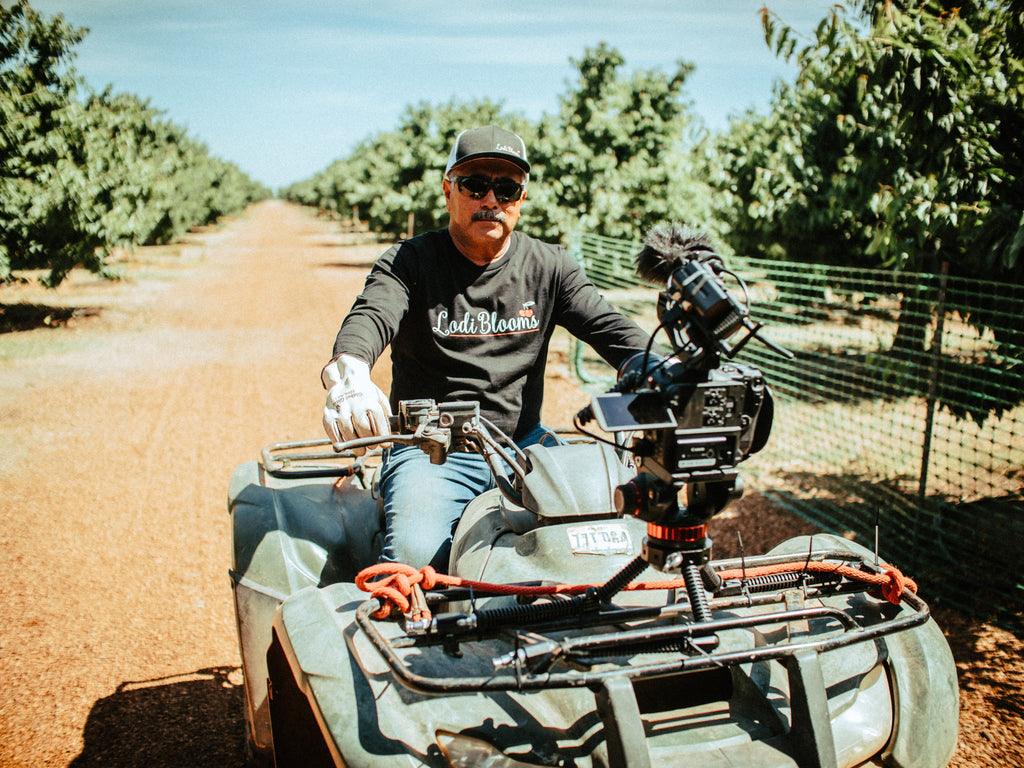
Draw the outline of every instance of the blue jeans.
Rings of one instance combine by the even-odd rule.
[[[428,455],[417,446],[395,445],[385,451],[380,478],[380,488],[384,503],[385,525],[385,539],[380,561],[403,563],[419,569],[428,564],[440,573],[447,573],[453,533],[466,505],[483,492],[495,486],[488,464],[479,454],[463,452],[449,454],[444,464],[432,465]],[[540,442],[548,431],[539,424],[518,445],[522,447]]]

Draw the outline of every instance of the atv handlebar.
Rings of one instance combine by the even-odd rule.
[[[481,416],[479,403],[474,401],[453,401],[441,403],[428,399],[400,401],[397,414],[389,418],[390,435],[372,436],[337,442],[318,440],[266,445],[261,452],[261,464],[268,474],[275,477],[346,477],[362,472],[365,456],[354,456],[357,449],[374,449],[390,444],[415,445],[428,454],[432,463],[442,465],[453,452],[476,452],[487,460],[496,483],[506,497],[517,504],[521,504],[521,493],[508,478],[509,469],[516,476],[519,486],[530,466],[527,457],[508,435]],[[329,446],[332,452],[306,453],[304,449]]]

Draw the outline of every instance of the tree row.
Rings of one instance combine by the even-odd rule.
[[[67,25],[62,16],[44,17],[21,0],[9,8],[0,6],[0,282],[12,280],[19,270],[46,270],[43,281],[56,286],[73,267],[82,266],[99,273],[110,273],[109,260],[112,248],[165,243],[197,226],[211,223],[271,194],[231,164],[210,155],[208,148],[134,95],[92,91],[78,81],[70,62],[75,48],[87,31]]]
[[[554,113],[532,122],[489,101],[409,106],[395,129],[372,136],[320,173],[285,190],[288,198],[363,219],[375,230],[395,234],[406,232],[411,214],[414,232],[444,224],[441,175],[454,135],[464,127],[495,122],[521,134],[528,144],[533,169],[521,226],[534,235],[564,241],[574,229],[612,237],[639,239],[654,224],[676,220],[709,232],[722,250],[752,257],[936,272],[945,261],[955,273],[1023,283],[1024,211],[1024,12],[1012,1],[863,0],[847,7],[833,6],[811,35],[803,37],[767,9],[761,14],[765,40],[774,52],[799,66],[794,82],[777,84],[768,112],[732,115],[728,130],[716,135],[704,130],[686,99],[685,82],[694,67],[681,61],[672,73],[655,70],[624,74],[622,55],[603,43],[572,62],[579,74]]]

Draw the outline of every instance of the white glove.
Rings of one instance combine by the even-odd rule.
[[[352,440],[359,437],[386,436],[390,434],[388,417],[392,414],[388,398],[370,379],[370,365],[360,359],[344,354],[323,368],[321,381],[328,392],[323,418],[324,429],[332,443]],[[359,457],[366,452],[366,448],[355,448],[352,452]]]

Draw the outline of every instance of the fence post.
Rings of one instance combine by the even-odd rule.
[[[941,267],[938,298],[936,310],[936,329],[933,336],[930,372],[926,404],[926,413],[918,496],[923,501],[926,496],[931,446],[941,364],[943,341],[945,312],[947,293],[949,263],[944,261]]]
[[[573,374],[585,385],[591,385],[598,383],[599,379],[589,375],[585,369],[584,361],[585,351],[585,343],[574,337],[570,337],[571,363]],[[588,260],[586,253],[587,249],[586,244],[588,240],[586,233],[576,232],[572,237],[571,242],[576,251],[575,256],[589,279],[594,280],[593,260]],[[595,240],[594,247],[600,252],[600,242]]]

